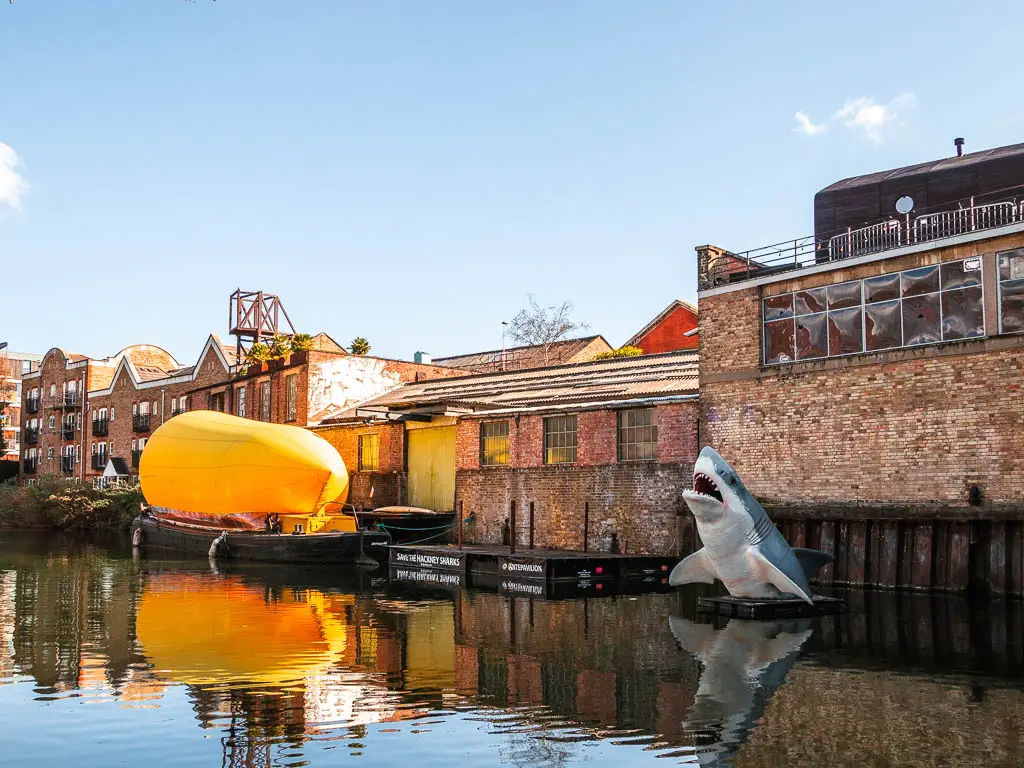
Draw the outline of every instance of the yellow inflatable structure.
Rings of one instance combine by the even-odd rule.
[[[343,461],[333,445],[306,429],[236,417],[213,411],[196,411],[182,414],[162,424],[147,442],[140,461],[139,474],[143,494],[150,505],[201,522],[235,518],[239,527],[260,527],[267,514],[303,517],[317,514],[329,502],[345,500],[349,477]],[[309,532],[338,528],[310,525]]]

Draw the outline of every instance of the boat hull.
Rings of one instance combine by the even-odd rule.
[[[329,564],[357,564],[371,559],[380,563],[386,559],[389,537],[386,533],[370,531],[294,535],[239,530],[227,532],[226,546],[219,547],[217,558],[263,562]],[[223,530],[163,521],[146,515],[135,519],[132,526],[133,540],[141,534],[141,546],[147,549],[159,549],[200,556],[208,556],[213,542],[222,534]]]
[[[456,536],[455,526],[456,524],[455,513],[440,513],[412,507],[390,507],[356,513],[360,526],[368,531],[385,531],[390,535],[392,543],[407,543],[428,540],[434,543],[443,543],[454,540]]]

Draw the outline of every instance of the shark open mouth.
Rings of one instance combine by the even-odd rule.
[[[698,472],[694,474],[693,483],[693,492],[699,495],[715,499],[720,503],[724,503],[723,498],[715,482],[708,476]]]

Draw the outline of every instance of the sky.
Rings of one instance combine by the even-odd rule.
[[[156,343],[189,365],[211,331],[227,339],[228,296],[237,288],[277,293],[299,332],[326,331],[342,343],[364,335],[381,356],[409,359],[417,349],[439,356],[500,347],[502,327],[533,293],[544,306],[572,300],[577,318],[619,346],[675,298],[696,302],[695,247],[706,242],[739,251],[811,233],[813,192],[841,178],[952,155],[954,136],[965,136],[967,152],[1024,141],[1019,48],[1024,35],[1024,4],[1017,2],[787,3],[566,0],[437,0],[20,0],[0,4],[0,259],[6,288],[0,306],[0,339],[19,351],[44,352],[52,346],[103,358],[132,343]]]

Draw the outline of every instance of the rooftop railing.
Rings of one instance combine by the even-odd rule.
[[[858,228],[849,228],[829,235],[809,236],[737,253],[709,249],[700,251],[698,259],[698,288],[702,290],[800,269],[805,267],[879,253],[921,243],[934,243],[972,232],[998,228],[1024,222],[1024,200],[1016,198],[981,203],[972,197],[952,209],[894,217]]]

